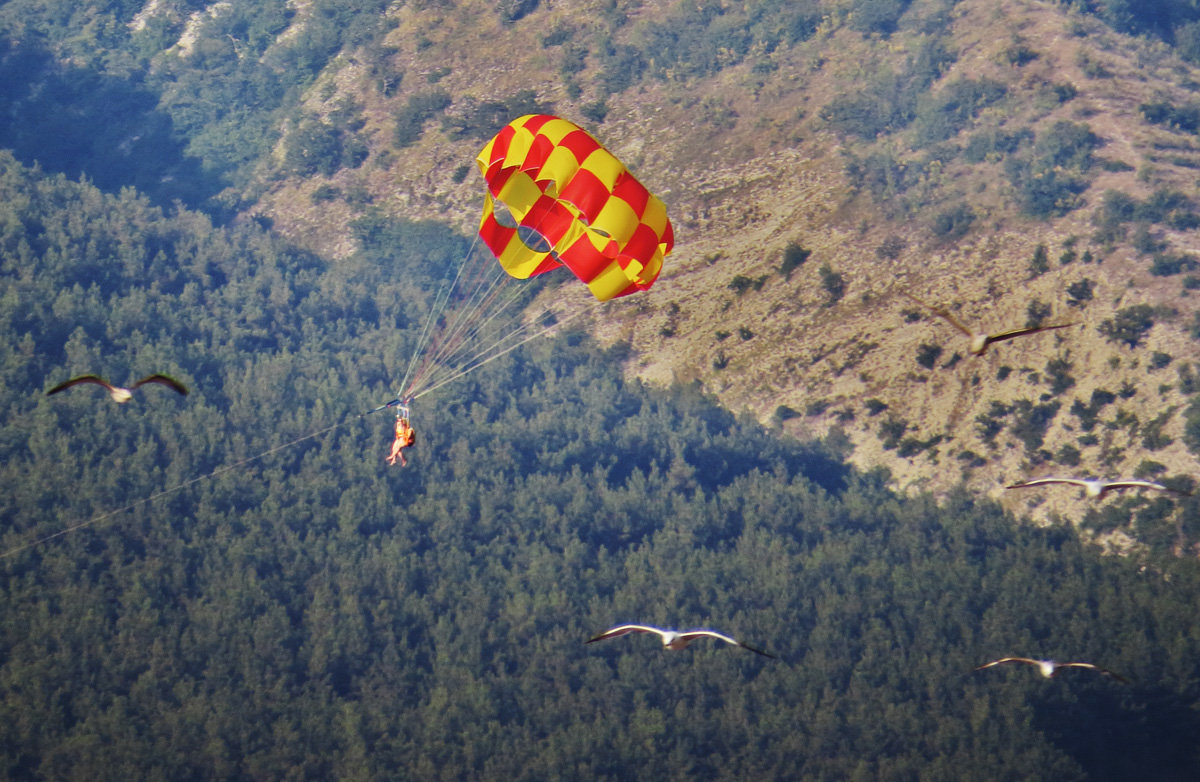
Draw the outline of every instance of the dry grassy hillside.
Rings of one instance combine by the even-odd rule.
[[[1200,74],[1161,45],[1117,35],[1093,19],[1033,0],[966,0],[939,17],[943,3],[916,3],[892,36],[862,35],[835,14],[810,38],[694,80],[647,80],[607,98],[592,78],[599,72],[593,57],[576,76],[576,95],[558,74],[559,49],[545,44],[547,32],[569,24],[578,40],[604,33],[607,2],[561,0],[505,25],[487,2],[462,2],[443,8],[402,5],[386,51],[347,54],[311,92],[309,109],[329,113],[349,99],[360,104],[373,142],[366,165],[325,178],[274,180],[255,207],[287,234],[335,258],[352,250],[346,226],[362,209],[346,200],[315,202],[311,194],[323,184],[364,192],[386,213],[445,220],[469,232],[482,199],[475,171],[463,173],[480,145],[474,139],[454,140],[431,123],[416,144],[393,150],[393,118],[408,96],[435,86],[456,98],[451,111],[530,88],[546,106],[589,127],[669,204],[678,243],[657,286],[649,293],[612,303],[593,326],[598,337],[631,340],[637,356],[628,371],[654,382],[699,380],[728,404],[801,436],[819,436],[838,426],[854,445],[854,462],[889,467],[897,485],[943,491],[960,482],[1045,518],[1054,512],[1077,520],[1087,506],[1071,490],[1005,494],[1003,485],[1030,475],[1057,473],[1125,476],[1154,467],[1163,476],[1200,474],[1183,443],[1179,369],[1200,357],[1200,343],[1188,334],[1198,306],[1178,275],[1154,277],[1132,234],[1102,236],[1098,229],[1107,190],[1118,190],[1140,201],[1163,189],[1197,197],[1198,137],[1146,122],[1144,103],[1187,104]],[[903,73],[936,34],[953,56],[928,89],[933,97],[964,79],[1003,85],[1005,99],[984,107],[941,144],[922,144],[911,126],[872,139],[837,133],[823,109],[888,73]],[[1061,121],[1087,125],[1100,141],[1076,209],[1036,219],[1024,214],[1000,155],[972,162],[951,153],[981,131],[1023,131],[1040,138]],[[1079,325],[999,344],[978,358],[968,355],[965,337],[903,296],[904,290],[955,310],[964,321],[992,330],[1025,324],[1032,303],[1050,321]],[[847,176],[847,161],[882,154],[906,168],[912,180],[894,201],[855,190]],[[1138,303],[1156,306],[1155,324],[1134,349],[1106,339],[1098,327]],[[1195,233],[1158,224],[1145,235],[1176,254],[1198,249]],[[806,261],[785,276],[779,269],[789,244],[811,251]],[[966,232],[946,231],[937,221],[947,213],[969,216]],[[602,98],[609,110],[601,123],[586,121],[579,113]],[[1090,404],[1097,389],[1101,397],[1090,428],[1071,407]],[[1072,305],[1068,288],[1087,280],[1093,295]],[[1030,272],[1040,244],[1049,259],[1044,273]],[[674,4],[657,3],[635,13],[649,20]],[[380,77],[399,77],[400,88],[385,97]],[[988,421],[1002,428],[992,439],[983,437]]]

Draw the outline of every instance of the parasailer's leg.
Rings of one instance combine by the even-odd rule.
[[[390,452],[386,459],[388,465],[394,465],[399,458],[403,462],[402,450],[405,446],[405,438],[398,435],[393,441]]]

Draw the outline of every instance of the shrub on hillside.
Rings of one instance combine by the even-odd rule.
[[[831,306],[841,300],[845,292],[846,284],[843,276],[832,269],[827,262],[820,268],[819,272],[821,279],[822,285],[829,297],[826,306]]]
[[[1002,419],[1006,418],[1012,411],[1012,407],[998,401],[992,401],[987,413],[981,414],[976,417],[976,433],[986,443],[991,446],[995,446],[995,439],[1004,428],[1006,424]]]
[[[401,148],[409,146],[419,140],[427,123],[451,105],[452,99],[448,92],[439,90],[431,92],[411,95],[404,106],[398,110],[393,117],[395,125],[394,138],[395,145]]]
[[[1060,407],[1060,403],[1056,401],[1040,404],[1034,404],[1026,400],[1017,400],[1013,406],[1014,416],[1010,428],[1010,432],[1025,445],[1027,453],[1035,452],[1040,449],[1044,441],[1045,433]]]
[[[1026,128],[1012,132],[995,129],[983,130],[969,137],[963,151],[964,158],[971,163],[978,163],[986,161],[990,158],[995,159],[1001,158],[1018,150],[1022,145],[1032,141],[1034,137],[1032,130]]]
[[[1036,248],[1029,262],[1028,269],[1031,276],[1036,277],[1046,273],[1050,269],[1048,253],[1045,243],[1039,243]]]
[[[1056,396],[1061,394],[1075,385],[1075,380],[1069,373],[1072,366],[1067,358],[1060,356],[1048,361],[1045,368],[1049,381],[1051,393]]]
[[[894,235],[889,235],[875,248],[875,255],[881,259],[890,260],[896,260],[906,247],[906,243],[904,239]]]
[[[1067,286],[1066,291],[1069,297],[1067,302],[1069,306],[1082,306],[1093,299],[1094,295],[1094,282],[1088,278],[1084,278]]]
[[[935,215],[931,225],[931,231],[938,239],[952,240],[960,238],[968,232],[975,218],[973,210],[966,203],[959,203]]]
[[[934,344],[922,343],[918,348],[916,359],[917,363],[927,369],[932,370],[936,362],[944,350],[940,345]]]
[[[885,450],[890,450],[896,448],[899,444],[902,437],[907,431],[909,427],[908,423],[902,419],[898,418],[890,414],[888,418],[881,422],[879,429],[879,435]]]
[[[911,0],[853,0],[849,16],[849,26],[853,29],[864,34],[875,33],[883,35],[889,35],[897,29],[899,19],[910,4]]]
[[[1200,397],[1196,397],[1191,403],[1184,414],[1184,425],[1183,440],[1193,454],[1200,456]]]
[[[779,271],[781,275],[788,279],[793,271],[805,263],[811,254],[811,250],[806,249],[797,242],[792,241],[785,247]]]
[[[1116,313],[1113,318],[1105,319],[1098,328],[1101,334],[1105,336],[1108,341],[1123,343],[1130,347],[1136,347],[1144,336],[1154,325],[1154,308],[1147,304],[1140,304],[1124,308]]]
[[[1028,302],[1027,308],[1026,327],[1032,327],[1041,326],[1052,313],[1052,306],[1035,298]]]
[[[1005,97],[1006,89],[1003,84],[986,78],[978,80],[960,78],[935,93],[925,93],[918,102],[913,128],[917,138],[916,144],[922,146],[933,144],[949,139],[968,126],[973,118],[983,109]]]
[[[1082,203],[1080,195],[1088,186],[1084,176],[1093,163],[1092,153],[1102,143],[1088,125],[1061,120],[1038,136],[1029,154],[1021,157],[1010,157],[1005,164],[1005,171],[1015,191],[1022,210],[1033,217],[1048,217],[1062,215],[1078,207]]]
[[[1144,120],[1150,123],[1166,127],[1170,129],[1192,133],[1200,132],[1200,105],[1193,103],[1182,105],[1172,101],[1154,101],[1141,104],[1139,110]]]

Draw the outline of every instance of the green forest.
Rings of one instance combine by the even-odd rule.
[[[599,345],[574,323],[512,352],[413,404],[418,439],[407,468],[385,466],[392,413],[365,413],[393,397],[450,266],[470,252],[471,239],[437,223],[405,220],[374,210],[356,224],[354,254],[335,262],[289,244],[261,221],[237,218],[232,185],[249,182],[298,92],[330,56],[384,31],[383,2],[314,0],[322,23],[292,45],[283,64],[218,51],[232,39],[268,49],[291,5],[237,3],[207,39],[211,55],[129,81],[178,29],[128,30],[142,3],[111,3],[107,14],[76,3],[28,1],[0,5],[0,12],[0,494],[0,777],[16,780],[424,779],[1195,780],[1200,762],[1200,625],[1195,621],[1200,565],[1170,554],[1175,536],[1200,537],[1200,499],[1111,501],[1102,524],[1134,527],[1149,544],[1137,556],[1105,556],[1066,526],[1038,527],[962,490],[942,499],[893,493],[887,472],[853,469],[844,437],[799,442],[719,404],[696,383],[656,387],[624,377],[627,344]],[[716,642],[673,653],[643,635],[584,645],[596,633],[621,622],[718,629],[774,654],[773,660]],[[124,406],[90,386],[47,397],[47,388],[84,372],[125,384],[155,371],[180,379],[190,395],[144,387]],[[807,4],[743,3],[747,19],[785,45],[808,31]],[[973,669],[1008,654],[1095,662],[1130,682],[1069,670],[1048,681],[1027,666]],[[1154,27],[1112,2],[1079,4],[1139,33],[1181,37],[1196,22],[1182,10],[1176,27]],[[353,164],[352,128],[327,149]],[[886,27],[908,4],[892,2],[869,22]],[[498,3],[514,19],[538,4]],[[720,13],[696,30],[721,33]],[[679,3],[679,15],[700,14],[699,4]]]
[[[794,443],[719,407],[694,385],[657,389],[621,379],[622,346],[604,350],[571,331],[489,364],[413,410],[420,438],[408,470],[384,467],[389,419],[357,416],[388,396],[427,296],[417,262],[463,251],[465,240],[433,225],[393,223],[383,235],[407,251],[386,259],[365,239],[355,263],[336,267],[288,248],[258,226],[220,229],[195,212],[166,213],[127,190],[115,196],[7,161],[0,182],[4,293],[0,303],[3,397],[0,749],[6,778],[603,778],[765,775],[772,778],[1123,778],[1139,768],[1185,779],[1197,766],[1200,636],[1193,605],[1200,575],[1193,561],[1102,557],[1064,529],[1037,529],[970,497],[900,499],[886,488],[886,474],[854,472],[838,442]],[[621,621],[715,627],[768,648],[779,661],[712,646],[671,654],[647,637],[583,646],[593,633]],[[53,381],[101,367],[115,379],[167,370],[194,389],[185,400],[154,388],[124,407],[81,388],[54,398],[41,394]],[[1008,653],[1090,658],[1133,679],[1133,685],[1068,673],[1048,683],[1029,670],[971,671],[975,665]],[[99,517],[99,521],[30,548],[29,541]],[[312,432],[321,434],[240,464]]]

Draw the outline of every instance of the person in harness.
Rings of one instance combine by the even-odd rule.
[[[395,425],[395,437],[389,454],[386,458],[388,465],[394,465],[398,460],[402,467],[407,465],[407,461],[403,453],[404,449],[413,446],[415,439],[415,432],[410,423],[407,407],[402,405],[401,412],[397,414]]]

